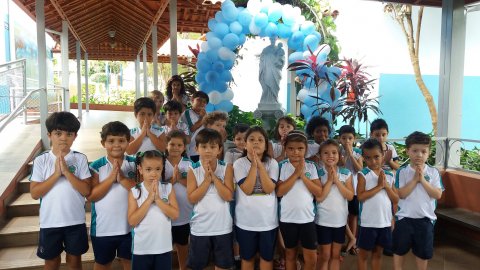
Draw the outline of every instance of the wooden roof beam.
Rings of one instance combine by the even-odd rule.
[[[72,34],[76,39],[76,40],[80,42],[80,46],[82,47],[85,52],[86,50],[86,48],[73,26],[61,7],[58,2],[58,0],[50,0],[50,2],[55,8],[59,14],[62,19],[63,20],[67,21],[69,29]]]
[[[169,3],[169,0],[162,0],[161,4],[154,17],[142,42],[139,47],[138,51],[138,55],[141,52],[143,44],[146,43],[150,36],[151,35],[152,27],[157,24],[160,18],[164,12]]]

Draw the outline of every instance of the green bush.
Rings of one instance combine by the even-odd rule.
[[[257,125],[261,126],[263,122],[259,119],[254,118],[253,113],[251,112],[245,112],[241,110],[240,110],[238,106],[234,105],[232,110],[228,114],[229,117],[226,129],[228,135],[228,139],[233,141],[233,128],[236,124],[241,123],[242,123],[246,124],[250,126]]]

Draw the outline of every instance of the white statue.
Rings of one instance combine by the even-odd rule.
[[[285,64],[285,52],[282,43],[280,43],[275,47],[275,38],[270,38],[271,44],[264,49],[260,55],[259,80],[263,90],[260,101],[260,104],[278,104],[278,95],[280,88],[281,73],[282,69]]]

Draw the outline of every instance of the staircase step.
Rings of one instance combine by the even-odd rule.
[[[0,249],[0,270],[9,270],[13,269],[24,270],[43,270],[44,261],[36,256],[37,245],[31,245],[29,246],[8,248]],[[87,270],[93,270],[94,260],[93,250],[90,243],[90,248],[86,254],[82,255],[82,269]],[[112,270],[119,270],[123,269],[121,264],[119,260],[115,260],[112,265]],[[60,269],[67,269],[65,258],[65,252],[63,252],[61,256],[62,257],[62,261]]]
[[[25,193],[29,193],[30,191],[30,182],[29,177],[31,176],[27,176],[19,182],[18,182],[17,186],[19,195],[20,194]]]
[[[25,216],[23,217],[15,217],[8,221],[6,225],[0,230],[0,248],[13,247],[25,246],[32,245],[37,245],[39,237],[39,216]],[[90,213],[86,213],[86,223],[88,231],[89,232],[91,217]]]
[[[39,214],[40,200],[35,200],[32,198],[30,193],[21,193],[7,208],[7,216],[11,218],[13,217],[26,216],[38,216]],[[86,211],[90,213],[91,203],[86,202]]]

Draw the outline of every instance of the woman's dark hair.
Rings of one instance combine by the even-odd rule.
[[[261,162],[265,162],[268,161],[269,158],[271,158],[268,153],[268,144],[269,144],[268,140],[268,136],[266,132],[262,127],[258,126],[252,126],[246,131],[245,140],[247,141],[249,135],[255,132],[259,132],[264,138],[265,144],[264,152],[262,153]],[[247,156],[247,151],[248,150],[244,149],[242,156],[243,157]]]
[[[331,131],[331,129],[330,124],[328,120],[320,116],[313,116],[308,122],[305,129],[306,133],[308,137],[312,137],[315,129],[316,128],[320,126],[326,126],[328,129],[329,134]]]
[[[290,142],[301,142],[305,144],[306,148],[305,150],[307,150],[308,146],[308,141],[306,136],[305,133],[299,130],[293,130],[289,132],[286,137],[284,147]]]
[[[179,130],[173,130],[168,133],[167,134],[166,136],[167,146],[169,141],[174,138],[178,138],[182,140],[184,144],[185,148],[182,154],[182,156],[186,157],[187,140],[187,136],[183,131]],[[166,150],[165,153],[168,158],[168,150]]]
[[[166,160],[163,153],[160,152],[156,150],[151,150],[143,152],[138,152],[136,155],[136,161],[135,159],[136,167],[136,186],[135,186],[138,190],[140,195],[136,198],[138,199],[141,197],[141,193],[140,184],[141,183],[140,179],[141,177],[138,168],[139,165],[140,167],[144,159],[159,158],[163,159],[162,160],[162,170],[161,177],[160,181],[163,182],[165,181],[165,164]]]
[[[182,78],[178,75],[174,75],[168,80],[167,85],[167,89],[166,91],[167,99],[170,100],[173,98],[172,86],[173,82],[177,81],[178,82],[181,84],[180,94],[181,96],[186,95],[186,91],[184,82]]]
[[[294,119],[292,117],[288,116],[282,116],[284,117],[280,117],[277,121],[274,130],[274,139],[279,140],[281,139],[281,137],[278,131],[279,126],[281,121],[285,121],[287,124],[292,125],[294,129],[296,128],[296,124]]]

